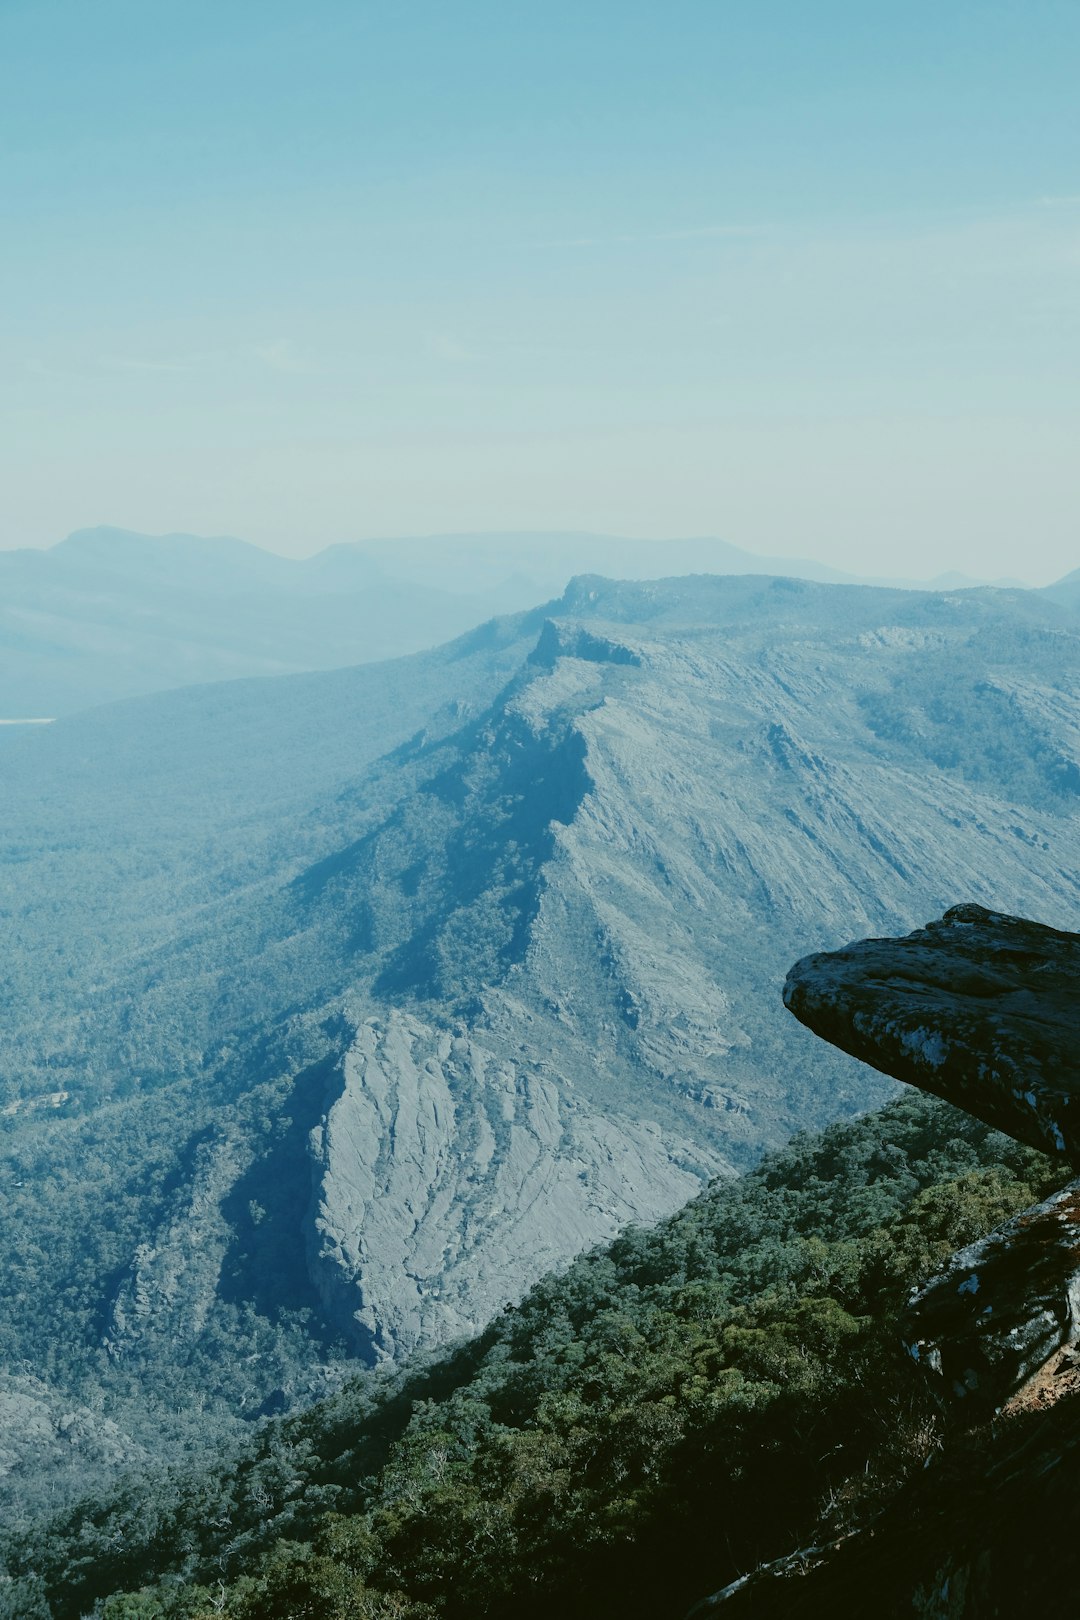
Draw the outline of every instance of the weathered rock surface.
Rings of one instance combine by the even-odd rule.
[[[908,1305],[904,1337],[914,1358],[942,1376],[953,1399],[981,1408],[997,1409],[1054,1354],[1080,1336],[1080,1179],[1037,1206],[1012,1219],[995,1232],[953,1255],[945,1271],[919,1289]]]
[[[718,1154],[665,1136],[654,1123],[604,1117],[545,1065],[508,1061],[463,1028],[452,1034],[402,1012],[361,1022],[343,1063],[343,1089],[311,1141],[316,1170],[316,1202],[311,1240],[311,1271],[329,1312],[364,1352],[382,1359],[472,1332],[521,1292],[537,1271],[553,1268],[632,1221],[648,1221],[683,1202],[726,1165]]]
[[[957,1410],[973,1421],[912,1477],[886,1511],[856,1534],[806,1547],[704,1599],[691,1613],[796,1617],[856,1615],[871,1607],[878,1615],[963,1620],[1049,1611],[1080,1577],[1074,1506],[1080,1485],[1080,1378],[1074,1345],[1080,1334],[1080,1179],[953,1256],[944,1271],[914,1292],[905,1315],[905,1337],[913,1357],[940,1377]],[[788,1008],[820,1035],[878,1068],[947,1099],[1034,1146],[1080,1159],[1080,937],[967,904],[903,940],[872,939],[800,961],[791,969],[783,995]]]
[[[113,1420],[53,1388],[34,1375],[26,1372],[13,1374],[0,1373],[0,1481],[16,1495],[23,1473],[36,1474],[45,1466],[62,1467],[77,1459],[81,1465],[100,1468],[103,1472],[123,1466],[136,1466],[147,1462],[147,1452]]]
[[[796,962],[785,984],[784,1001],[792,1012],[825,1039],[889,1074],[934,1093],[1033,1146],[1080,1160],[1080,936],[965,904],[905,939],[871,939]],[[907,1337],[913,1356],[942,1377],[955,1400],[997,1408],[1055,1352],[1080,1335],[1080,1181],[954,1256],[945,1272],[918,1290],[909,1307]]]
[[[970,874],[971,795],[944,777],[929,788],[879,763],[865,780],[852,768],[838,713],[821,707],[820,649],[797,643],[750,660],[727,636],[662,637],[636,625],[568,621],[544,629],[530,671],[471,729],[432,752],[418,792],[347,853],[305,879],[301,920],[323,947],[342,927],[358,942],[353,993],[371,1022],[344,1063],[345,1086],[315,1147],[319,1166],[311,1272],[326,1307],[360,1347],[381,1356],[470,1330],[547,1267],[612,1234],[621,1220],[658,1218],[691,1193],[695,1175],[745,1162],[760,1142],[853,1102],[850,1067],[797,1065],[762,983],[779,983],[794,942],[817,931],[836,939],[853,913],[872,923],[909,915],[916,886],[947,894],[955,870]],[[1050,900],[1048,839],[1016,837],[1017,814],[1004,827],[979,824],[1010,884]],[[520,1107],[517,1133],[481,1172],[470,1161],[500,1075],[530,1094],[538,1130]],[[899,843],[890,828],[884,797],[903,798],[911,811]],[[487,1218],[485,1181],[497,1187],[498,1216]],[[460,1026],[445,1059],[446,1023]]]
[[[1080,1160],[1080,936],[972,905],[954,906],[938,921],[902,939],[867,939],[835,952],[805,957],[791,969],[784,989],[785,1005],[821,1037],[882,1071],[941,1096],[1029,1145]]]
[[[113,1302],[103,1346],[114,1360],[123,1360],[133,1349],[145,1354],[149,1346],[190,1343],[201,1332],[215,1300],[220,1266],[232,1236],[221,1203],[233,1186],[246,1158],[236,1140],[224,1136],[199,1144],[194,1153],[190,1182],[183,1188],[172,1211],[151,1240],[139,1245]]]

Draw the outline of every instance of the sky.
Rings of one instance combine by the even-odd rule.
[[[0,0],[0,546],[44,546],[85,525],[232,534],[294,556],[340,541],[431,532],[570,529],[650,537],[715,535],[755,552],[806,557],[858,572],[928,577],[946,569],[1046,583],[1080,564],[1080,9],[1075,0],[816,0],[391,0],[182,0]]]

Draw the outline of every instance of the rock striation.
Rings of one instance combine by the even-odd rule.
[[[1034,1147],[1080,1161],[1080,936],[973,905],[961,905],[905,939],[867,939],[835,952],[806,957],[792,967],[784,988],[785,1005],[818,1035],[883,1071],[932,1092]],[[906,1340],[913,1357],[942,1377],[954,1400],[996,1410],[1056,1352],[1080,1337],[1080,1180],[954,1256],[945,1270],[914,1293],[907,1311]]]
[[[644,1222],[684,1201],[725,1166],[719,1156],[663,1133],[654,1122],[604,1116],[547,1065],[509,1060],[461,1026],[455,1031],[433,1027],[406,1012],[361,1021],[340,1069],[341,1091],[310,1140],[315,1182],[309,1249],[311,1274],[329,1315],[366,1356],[381,1360],[474,1332],[513,1299],[538,1268],[559,1267],[601,1237],[610,1238],[630,1221]]]
[[[154,1368],[159,1383],[190,1387],[193,1366],[222,1368],[212,1399],[234,1402],[236,1358],[219,1350],[255,1320],[267,1350],[243,1367],[251,1412],[287,1394],[345,1330],[353,1351],[379,1358],[465,1331],[578,1248],[606,1240],[620,1223],[668,1214],[715,1172],[752,1165],[766,1146],[882,1100],[887,1082],[837,1050],[826,1050],[782,1012],[777,992],[792,959],[859,934],[904,933],[956,895],[1071,927],[1080,889],[1080,620],[1025,593],[840,590],[769,578],[618,582],[578,579],[558,604],[481,628],[443,651],[351,672],[197,689],[63,722],[6,749],[0,906],[13,928],[0,988],[0,1100],[11,1157],[0,1166],[9,1252],[29,1251],[43,1229],[73,1233],[85,1220],[85,1177],[53,1170],[93,1162],[97,1205],[111,1213],[56,1258],[46,1337],[37,1300],[9,1298],[4,1311],[14,1361],[39,1365],[60,1346],[77,1390],[127,1388],[133,1364]]]
[[[911,1356],[943,1378],[952,1399],[980,1409],[997,1410],[1060,1349],[1080,1338],[1080,1179],[953,1256],[945,1270],[913,1294],[906,1312],[905,1337]]]

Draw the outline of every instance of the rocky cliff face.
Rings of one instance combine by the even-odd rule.
[[[188,1181],[163,1224],[135,1250],[130,1268],[118,1288],[102,1343],[108,1354],[119,1362],[133,1354],[161,1353],[162,1347],[192,1341],[203,1329],[214,1304],[221,1266],[232,1235],[221,1206],[251,1155],[234,1139],[224,1135],[197,1145]]]
[[[952,1102],[1023,1141],[1076,1162],[1080,1157],[1080,936],[967,904],[903,939],[869,940],[803,959],[790,970],[784,989],[785,1005],[818,1034],[887,1072]],[[908,1309],[907,1340],[913,1356],[941,1376],[953,1400],[986,1410],[998,1409],[1057,1352],[1080,1337],[1080,1181],[955,1256],[946,1271],[915,1293]]]
[[[361,1022],[342,1064],[341,1092],[312,1138],[316,1199],[310,1252],[313,1275],[329,1313],[364,1354],[382,1359],[473,1332],[520,1292],[523,1277],[556,1265],[632,1221],[647,1221],[685,1201],[725,1165],[720,1156],[686,1139],[667,1137],[654,1123],[604,1117],[544,1062],[507,1060],[466,1029],[435,1028],[406,1013]]]
[[[1076,1181],[954,1256],[942,1273],[913,1292],[904,1321],[907,1348],[935,1382],[949,1417],[943,1447],[882,1514],[858,1534],[803,1549],[707,1598],[691,1612],[811,1617],[864,1613],[871,1592],[875,1614],[961,1620],[1029,1613],[1050,1605],[1080,1577],[1074,1506],[1080,1483],[1080,1184]],[[1080,936],[967,904],[904,939],[873,939],[803,959],[791,969],[783,995],[788,1008],[818,1033],[883,1070],[945,1098],[1024,1140],[1076,1161],[1080,1150],[1075,1099],[1080,1083]]]
[[[791,969],[784,990],[784,1002],[797,1017],[825,1039],[889,1074],[944,1097],[1022,1141],[1080,1163],[1080,1047],[1076,1044],[1080,995],[1080,937],[975,905],[961,905],[905,939],[865,940],[838,951],[805,958]]]
[[[379,1355],[475,1325],[513,1293],[515,1281],[607,1236],[621,1220],[657,1217],[687,1195],[694,1180],[739,1164],[761,1143],[876,1093],[849,1065],[800,1062],[764,989],[781,979],[784,952],[817,929],[839,938],[844,907],[876,920],[907,915],[917,892],[948,892],[959,870],[974,880],[973,850],[1012,887],[1060,909],[1066,843],[1080,833],[1073,816],[982,803],[946,773],[913,775],[905,762],[857,765],[854,753],[864,722],[857,697],[841,696],[839,666],[816,637],[657,633],[648,626],[567,621],[544,627],[528,672],[476,723],[414,762],[423,773],[402,807],[305,891],[305,925],[363,942],[353,970],[357,1036],[343,1064],[344,1088],[317,1137],[318,1207],[312,1264],[324,1301]],[[1037,827],[1054,815],[1054,846]]]
[[[1074,1181],[1060,1192],[954,1255],[946,1270],[912,1295],[906,1315],[905,1338],[911,1356],[943,1380],[950,1399],[985,1414],[999,1409],[1059,1351],[1075,1343],[1080,1334],[1080,1182]]]

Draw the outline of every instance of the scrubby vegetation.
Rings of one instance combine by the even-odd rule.
[[[8,1548],[10,1614],[124,1617],[350,1620],[474,1620],[478,1617],[678,1615],[695,1598],[794,1544],[824,1514],[840,1527],[868,1513],[926,1456],[938,1424],[933,1399],[899,1349],[895,1318],[909,1288],[956,1248],[1048,1191],[1061,1168],[936,1101],[907,1096],[878,1113],[793,1142],[740,1181],[721,1183],[652,1231],[631,1231],[540,1284],[477,1339],[446,1355],[394,1374],[367,1374],[302,1416],[267,1422],[245,1448],[206,1467],[138,1478],[105,1500],[89,1500]]]

